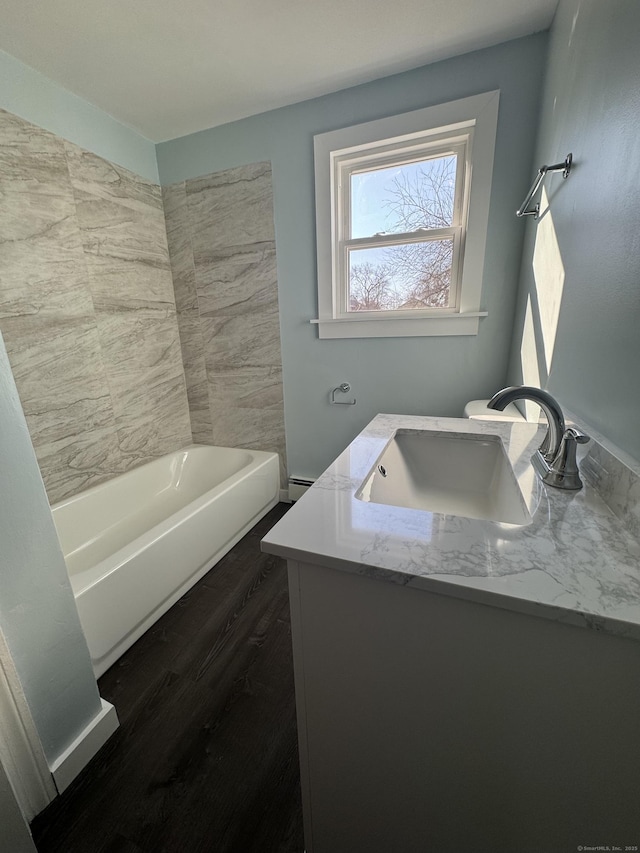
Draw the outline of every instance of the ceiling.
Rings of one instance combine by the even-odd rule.
[[[314,0],[48,0],[1,0],[0,48],[155,142],[166,140],[535,32],[550,26],[558,0]]]

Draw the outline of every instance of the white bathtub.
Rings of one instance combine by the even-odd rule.
[[[279,459],[275,453],[193,445],[146,464],[51,507],[97,678],[107,670],[141,635],[199,579],[278,501],[279,493]]]

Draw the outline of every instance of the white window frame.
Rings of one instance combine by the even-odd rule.
[[[487,313],[480,310],[483,272],[498,111],[499,90],[475,96],[315,136],[316,220],[319,318],[310,322],[317,324],[320,338],[384,337],[442,335],[476,335],[480,320]],[[424,152],[450,149],[455,146],[463,146],[463,164],[459,157],[458,168],[463,170],[464,188],[459,219],[454,229],[442,229],[453,233],[460,265],[457,288],[453,286],[456,269],[452,273],[453,305],[443,308],[364,312],[347,312],[346,258],[348,246],[358,242],[347,239],[349,224],[348,193],[343,192],[344,181],[357,164],[379,163],[415,153],[415,159],[424,159]],[[397,241],[398,234],[388,239]],[[436,233],[430,229],[426,237]],[[409,239],[420,239],[412,234]]]
[[[467,220],[469,181],[465,180],[470,168],[469,154],[473,132],[471,127],[461,134],[428,134],[427,139],[392,140],[381,146],[358,146],[331,153],[332,178],[337,215],[334,219],[334,232],[332,244],[333,281],[336,319],[384,319],[401,317],[408,309],[379,310],[368,312],[360,311],[356,314],[348,309],[349,295],[348,289],[349,250],[353,248],[372,248],[447,238],[454,238],[454,262],[452,272],[452,296],[450,308],[410,309],[411,318],[458,310],[461,272],[459,259],[464,250],[465,227]],[[354,238],[349,234],[351,217],[351,176],[359,172],[404,163],[423,161],[428,157],[442,157],[453,154],[457,155],[456,184],[452,226],[405,233],[392,233],[382,236]]]

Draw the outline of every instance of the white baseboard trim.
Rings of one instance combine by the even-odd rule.
[[[91,721],[66,750],[58,757],[50,768],[58,793],[62,793],[96,754],[118,727],[119,723],[115,707],[101,698],[102,709]]]

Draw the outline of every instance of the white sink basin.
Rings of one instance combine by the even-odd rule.
[[[411,430],[397,430],[354,496],[363,501],[411,508],[483,520],[522,525],[530,523],[531,519],[510,463],[498,436]]]

